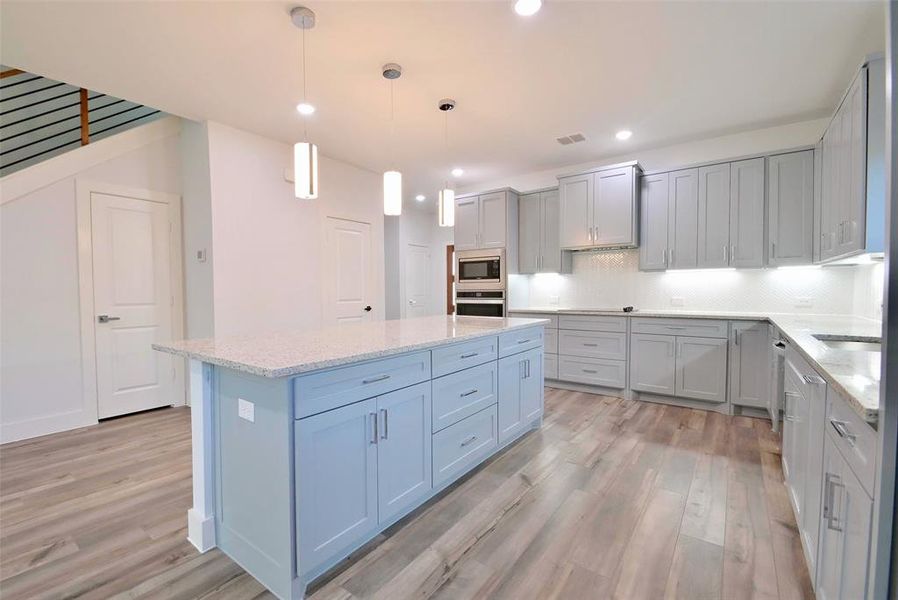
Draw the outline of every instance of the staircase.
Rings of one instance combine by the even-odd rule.
[[[0,177],[76,148],[164,116],[162,112],[153,108],[49,79],[19,70],[0,66]]]

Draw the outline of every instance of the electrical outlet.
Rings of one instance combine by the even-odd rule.
[[[685,301],[683,297],[681,296],[675,296],[671,297],[670,302],[671,306],[680,307],[681,307],[685,305]]]
[[[810,308],[814,305],[811,297],[796,297],[795,306],[798,308]]]
[[[550,296],[549,299],[549,303],[551,306],[555,306],[559,305],[559,296],[555,295],[557,296]]]
[[[243,419],[254,423],[254,403],[248,401],[238,397],[238,416]]]

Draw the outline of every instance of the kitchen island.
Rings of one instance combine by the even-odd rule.
[[[194,507],[188,512],[188,538],[200,551],[218,547],[280,598],[302,598],[308,583],[492,455],[541,424],[543,409],[543,352],[545,319],[438,316],[404,320],[352,324],[301,333],[277,333],[156,344],[154,349],[185,357],[190,361]]]

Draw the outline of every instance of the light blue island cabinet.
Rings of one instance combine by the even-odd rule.
[[[199,550],[221,549],[280,598],[302,598],[308,583],[520,436],[541,425],[543,410],[543,320],[444,316],[351,325],[306,333],[182,341],[157,345],[155,349],[187,357],[191,363],[191,401],[193,440],[194,507],[188,512],[188,537]]]

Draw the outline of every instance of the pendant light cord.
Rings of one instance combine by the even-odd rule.
[[[390,116],[390,135],[391,139],[390,160],[393,169],[396,167],[395,160],[395,118],[394,95],[394,81],[396,80],[390,79],[390,105],[391,109]]]
[[[305,105],[307,100],[306,93],[306,28],[302,27],[302,39],[301,43],[302,51],[302,100]],[[306,142],[308,141],[307,126],[308,117],[303,114],[303,135]]]

